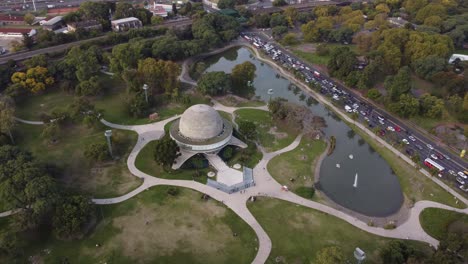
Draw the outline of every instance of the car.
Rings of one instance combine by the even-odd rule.
[[[354,113],[358,113],[358,110],[357,109],[353,109],[352,112]]]
[[[445,155],[443,155],[445,159],[450,160],[450,157],[449,156],[444,154]]]
[[[364,116],[364,120],[367,122],[370,122],[370,120],[367,116],[365,118]]]
[[[458,177],[457,176],[456,181],[462,185],[466,184],[465,183],[464,179],[460,177]]]
[[[459,187],[462,191],[467,192],[468,192],[468,185],[460,185]]]
[[[423,150],[423,147],[421,145],[417,144],[416,146],[419,150]]]
[[[430,157],[435,160],[439,159],[438,158],[435,154],[431,154]]]
[[[380,130],[380,134],[381,136],[385,136],[385,130],[381,129],[383,130]]]
[[[438,159],[443,160],[444,160],[444,159],[443,155],[439,153],[435,153],[438,158]]]
[[[394,132],[395,130],[392,126],[388,126],[387,129],[388,130]]]
[[[453,176],[454,176],[458,175],[454,172],[456,171],[450,170],[449,169],[448,173]]]
[[[461,178],[466,179],[468,178],[467,175],[460,171],[460,172],[457,173]]]
[[[367,115],[366,112],[365,112],[361,110],[361,112],[360,110],[361,115],[366,116]]]
[[[402,139],[402,142],[406,144],[407,145],[409,145],[409,141],[406,139]]]
[[[434,148],[433,149],[432,145],[428,144],[426,145],[428,149],[433,150]]]
[[[379,123],[382,125],[386,124],[384,122],[384,121],[379,119]]]
[[[394,128],[396,132],[400,132],[401,130],[402,129],[398,126],[395,126]]]
[[[377,116],[378,119],[384,121],[385,119],[383,117],[379,116]]]
[[[415,137],[410,135],[408,138],[412,141],[415,142],[416,140],[416,138]]]

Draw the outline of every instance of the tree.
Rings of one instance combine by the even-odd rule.
[[[298,43],[298,40],[296,34],[292,33],[287,33],[283,38],[281,42],[285,45],[287,46],[292,45],[294,45]]]
[[[288,21],[289,27],[293,28],[297,19],[298,15],[298,12],[296,8],[292,7],[287,7],[284,12],[285,15]]]
[[[180,85],[178,79],[181,70],[179,65],[171,61],[156,60],[152,58],[147,58],[138,62],[137,74],[140,84],[140,88],[142,84],[147,84],[150,88],[150,94],[155,94],[163,92],[167,95],[174,96],[174,97],[178,96],[179,87]]]
[[[409,92],[412,86],[411,83],[411,78],[410,71],[409,67],[405,66],[406,67],[401,68],[395,76],[390,76],[386,78],[385,83],[385,87],[389,93],[389,95],[392,101],[397,101],[403,93],[404,94],[405,94]]]
[[[177,144],[174,140],[169,137],[165,137],[161,139],[157,141],[156,141],[153,154],[154,156],[154,160],[159,164],[164,166],[164,167],[172,165],[177,157],[180,156],[179,149],[178,145]]]
[[[35,16],[33,14],[29,13],[27,13],[24,17],[24,22],[25,22],[30,25],[32,25],[35,19]]]
[[[355,66],[357,63],[357,55],[353,52],[347,47],[341,47],[333,49],[330,56],[330,59],[327,66],[331,75],[340,78],[344,79],[352,74],[355,70]]]
[[[60,132],[60,128],[58,124],[57,123],[59,122],[50,122],[45,125],[41,133],[41,137],[48,139],[48,140],[53,142],[53,141],[57,140],[58,137]]]
[[[407,12],[414,16],[418,10],[422,9],[424,7],[428,4],[428,0],[406,0],[403,2],[403,6]]]
[[[34,160],[30,153],[22,151],[16,147],[7,145],[0,147],[0,192],[1,198],[10,208],[21,208],[22,210],[13,216],[15,225],[21,230],[36,227],[44,221],[59,199],[58,187],[54,179],[47,174],[43,167],[39,166]]]
[[[134,93],[126,99],[128,113],[132,116],[135,117],[143,117],[147,115],[149,110],[149,105],[146,101],[145,96],[143,93]]]
[[[225,9],[230,8],[230,9],[234,8],[235,4],[235,1],[233,0],[219,0],[218,3],[218,8],[223,9]]]
[[[75,92],[79,95],[85,96],[89,96],[96,95],[100,93],[102,89],[102,87],[97,76],[92,76],[89,80],[85,80],[79,83],[76,87]]]
[[[279,13],[275,13],[271,16],[270,23],[270,27],[273,28],[277,26],[288,26],[288,21],[285,15],[283,15]]]
[[[270,15],[265,13],[263,14],[258,14],[254,16],[254,19],[256,27],[261,28],[266,28],[270,27]]]
[[[84,155],[88,160],[101,162],[110,158],[108,147],[106,142],[101,142],[97,143],[93,143],[86,145],[84,151]]]
[[[76,121],[81,120],[82,120],[85,115],[94,114],[96,114],[94,105],[85,97],[75,97],[73,101],[69,106],[67,110],[72,120]]]
[[[81,195],[74,195],[72,196],[66,197],[56,206],[54,215],[52,221],[53,219],[54,234],[60,239],[67,239],[77,238],[81,237],[84,233],[85,228],[94,214],[94,206],[91,200]]]
[[[301,26],[301,31],[303,32],[304,36],[304,40],[310,42],[314,42],[328,39],[329,32],[333,29],[333,19],[330,17],[324,17],[320,16],[316,21],[311,21]]]
[[[175,15],[177,15],[178,12],[177,7],[175,2],[173,2],[172,5],[172,13]]]
[[[29,69],[25,72],[16,72],[12,75],[11,80],[14,84],[17,83],[23,88],[33,93],[37,93],[44,90],[47,86],[51,86],[54,82],[54,78],[50,75],[48,69],[44,67],[39,66]]]
[[[444,109],[444,105],[443,100],[436,97],[428,94],[424,94],[420,99],[421,110],[421,114],[427,117],[432,118],[440,118]]]
[[[438,16],[441,18],[445,18],[447,14],[446,12],[446,8],[442,5],[440,4],[432,3],[425,6],[418,11],[416,16],[415,18],[418,23],[422,23],[428,18],[432,16]]]
[[[48,65],[48,63],[46,55],[42,54],[31,57],[30,59],[23,61],[23,63],[28,69],[31,68],[38,67],[36,66],[47,67]]]
[[[413,63],[413,66],[417,75],[427,80],[431,79],[435,73],[446,70],[447,64],[447,63],[445,59],[434,55],[430,55],[430,56],[423,58],[422,58],[418,60]]]
[[[287,5],[287,2],[284,0],[274,0],[273,2],[273,6],[277,7],[279,6],[283,6]]]
[[[402,94],[398,102],[390,105],[390,109],[394,112],[398,114],[400,116],[405,118],[412,117],[417,115],[419,111],[419,101],[411,95],[409,94]]]
[[[155,15],[151,17],[151,24],[154,25],[158,25],[162,24],[164,20],[163,19],[161,16]]]
[[[375,10],[379,13],[383,13],[388,14],[390,12],[390,8],[385,3],[382,3],[378,4],[375,8]]]
[[[223,95],[227,92],[231,90],[231,79],[229,75],[222,71],[215,72],[209,72],[201,76],[200,80],[198,82],[197,89],[203,94],[214,95],[212,96],[219,95]]]
[[[23,240],[19,238],[18,234],[13,230],[7,230],[5,231],[0,233],[0,255],[5,255],[10,257],[13,259],[18,258],[23,254],[22,249],[24,245]],[[13,263],[15,262],[10,262]]]
[[[6,133],[9,135],[11,143],[14,143],[14,139],[11,131],[15,124],[15,109],[14,102],[10,97],[4,96],[0,96],[0,132],[2,133]]]
[[[257,129],[256,124],[250,121],[247,121],[241,120],[238,125],[239,127],[239,132],[245,137],[250,140],[254,140],[256,138],[257,134]]]
[[[317,255],[316,258],[315,263],[320,264],[331,264],[344,263],[345,259],[341,251],[338,247],[332,246],[328,247],[326,247],[320,250]]]
[[[248,61],[242,63],[237,65],[232,69],[231,78],[233,86],[233,91],[237,93],[241,93],[243,91],[248,87],[249,83],[252,83],[255,77],[255,74],[256,68],[254,64]]]
[[[25,33],[24,32],[23,37],[22,43],[25,48],[30,49],[31,49],[34,44],[34,39],[27,33]]]
[[[405,264],[408,259],[414,252],[412,248],[408,246],[404,243],[400,241],[391,241],[385,245],[385,247],[380,250],[380,256],[384,264]]]
[[[288,28],[285,26],[277,26],[273,28],[272,29],[272,34],[275,39],[280,39],[284,34],[288,32]]]

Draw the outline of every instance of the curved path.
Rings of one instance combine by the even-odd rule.
[[[33,125],[43,125],[46,124],[42,121],[34,121],[26,120],[16,117],[14,119],[19,122],[21,123]]]

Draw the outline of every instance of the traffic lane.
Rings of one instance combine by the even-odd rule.
[[[399,122],[390,117],[387,113],[383,112],[382,111],[381,115],[394,125],[396,125],[418,137],[423,139],[424,144],[429,144],[433,142],[427,138],[417,131],[413,131],[406,126],[403,122]],[[295,60],[300,62],[300,63],[305,65],[310,66],[311,70],[317,70],[311,65],[299,59],[293,54],[283,49],[278,46],[275,47]],[[338,83],[337,82],[336,86],[343,90],[347,91],[357,101],[361,96],[356,93],[352,90]],[[461,159],[462,164],[458,163],[458,157],[454,157],[454,155],[446,151],[438,151],[442,153],[442,154],[450,157],[458,166],[463,167],[465,162]],[[259,38],[268,43],[268,40],[265,41],[264,36],[258,35]],[[322,76],[322,78],[328,81],[332,81],[326,78]],[[437,141],[435,145],[438,145]]]

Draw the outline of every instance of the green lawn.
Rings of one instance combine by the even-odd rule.
[[[249,226],[229,209],[217,201],[201,199],[201,193],[186,189],[180,188],[180,193],[176,196],[167,195],[168,186],[156,186],[125,202],[113,205],[98,206],[98,217],[102,218],[88,236],[78,241],[58,241],[48,237],[40,236],[36,237],[33,244],[28,247],[24,258],[33,255],[39,255],[42,259],[41,263],[62,263],[65,258],[72,263],[222,263],[251,263],[256,253],[255,249],[258,245],[255,234]],[[50,254],[43,253],[43,249],[48,249]]]
[[[62,129],[59,139],[56,143],[51,143],[47,140],[41,137],[43,126],[38,126],[23,124],[18,124],[15,129],[14,134],[17,144],[23,149],[32,152],[37,159],[42,162],[56,165],[63,171],[60,181],[71,188],[76,188],[90,195],[97,197],[110,197],[122,195],[137,187],[142,182],[137,178],[130,174],[126,166],[126,157],[135,144],[137,136],[135,132],[114,130],[113,139],[119,142],[115,147],[115,151],[119,159],[115,161],[103,163],[94,163],[86,159],[83,154],[86,145],[98,142],[105,142],[104,131],[107,129],[103,126],[92,130],[81,125],[68,125]]]
[[[288,186],[289,190],[290,190],[305,198],[312,198],[310,190],[314,183],[314,177],[317,158],[326,150],[326,143],[321,140],[313,140],[303,137],[298,147],[292,151],[284,153],[274,158],[268,163],[267,168],[270,173],[280,184]]]
[[[468,49],[459,49],[455,50],[454,54],[461,54],[468,55]]]
[[[365,133],[351,125],[349,126],[358,134],[381,156],[385,159],[397,176],[398,178],[404,194],[407,198],[414,202],[422,200],[429,200],[460,208],[464,208],[467,206],[460,202],[457,203],[453,196],[431,180],[419,172],[413,167],[394,154],[389,150]]]
[[[428,234],[437,239],[440,240],[444,238],[448,231],[455,231],[451,229],[457,229],[456,231],[459,232],[461,227],[463,233],[468,233],[468,215],[442,209],[434,208],[427,208],[422,211],[420,215],[420,222],[423,228]]]
[[[240,109],[235,111],[236,119],[237,123],[243,120],[254,122],[257,126],[258,138],[260,145],[264,147],[268,151],[273,151],[281,149],[287,146],[292,143],[299,133],[292,128],[280,123],[274,123],[269,112],[260,110],[250,109]],[[269,131],[275,126],[277,127],[277,131]]]
[[[52,90],[43,94],[36,95],[32,95],[28,97],[23,101],[17,104],[16,109],[16,116],[23,119],[30,120],[41,120],[41,115],[45,114],[49,114],[56,110],[64,110],[72,103],[74,98],[73,94],[63,92],[56,90]]]
[[[276,258],[283,260],[278,263],[314,263],[317,252],[323,248],[329,246],[336,246],[341,249],[346,259],[351,263],[355,263],[353,252],[357,246],[366,252],[367,257],[364,263],[382,263],[378,254],[379,250],[391,239],[381,237],[370,234],[355,227],[340,219],[321,212],[287,202],[270,198],[265,198],[261,197],[252,203],[248,203],[249,209],[268,234],[272,241],[272,251],[268,259],[267,263],[277,263]],[[430,249],[426,244],[413,241],[403,241],[424,252],[429,253]]]
[[[135,164],[138,169],[150,175],[160,178],[168,179],[187,180],[194,180],[202,183],[206,183],[207,179],[207,172],[211,170],[209,168],[201,169],[199,171],[199,176],[197,176],[197,171],[193,169],[187,169],[181,168],[177,170],[167,169],[167,171],[163,169],[163,167],[155,162],[153,156],[153,151],[156,141],[151,141],[143,148],[137,156]]]

